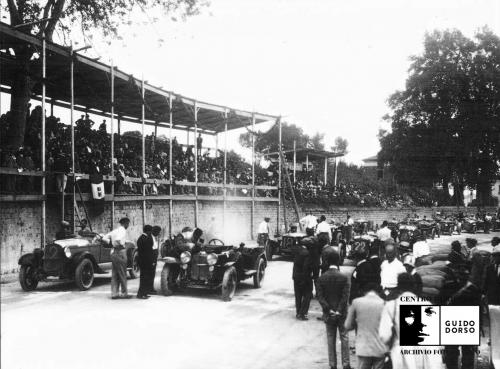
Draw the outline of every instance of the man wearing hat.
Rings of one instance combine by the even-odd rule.
[[[59,240],[69,238],[73,236],[71,229],[70,223],[66,221],[62,221],[60,230],[56,233],[56,239]]]
[[[112,269],[111,290],[112,294],[111,299],[125,298],[131,298],[132,296],[128,294],[127,285],[127,258],[125,246],[126,240],[126,231],[130,224],[130,220],[125,217],[119,220],[120,226],[103,236],[103,240],[108,241],[113,248],[111,252]],[[122,294],[120,297],[119,290],[120,286]]]
[[[300,241],[300,245],[294,257],[292,278],[294,282],[294,289],[296,313],[296,318],[299,320],[308,320],[308,312],[312,295],[313,288],[312,269],[310,253],[308,249],[312,244],[311,237],[307,237]]]
[[[143,228],[143,233],[137,241],[139,267],[141,272],[140,275],[140,279],[139,288],[137,294],[137,298],[141,299],[145,299],[149,298],[148,294],[150,286],[151,274],[154,279],[153,262],[153,250],[152,225],[145,225]]]
[[[305,227],[306,233],[309,237],[310,236],[314,235],[316,226],[318,222],[316,217],[312,215],[312,211],[310,210],[309,209],[306,216],[301,219],[300,218],[300,223],[304,225]]]
[[[411,276],[414,282],[415,290],[413,291],[418,297],[422,293],[423,283],[421,276],[418,274],[416,269],[415,268],[415,257],[411,254],[406,254],[403,259],[403,264],[407,271]]]
[[[269,225],[270,217],[265,217],[263,221],[259,224],[257,232],[257,240],[258,244],[265,247],[266,255],[266,256],[270,261],[272,256],[269,244],[269,236],[270,230]]]

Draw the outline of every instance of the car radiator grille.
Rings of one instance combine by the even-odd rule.
[[[47,245],[44,250],[44,269],[47,271],[56,271],[60,269],[62,265],[65,258],[64,251],[60,246],[56,245]]]
[[[191,269],[191,277],[192,279],[201,280],[208,280],[209,278],[209,267],[207,263],[207,259],[206,255],[200,255],[198,254],[193,256],[192,260]]]

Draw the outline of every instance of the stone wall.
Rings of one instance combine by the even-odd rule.
[[[222,201],[199,201],[198,226],[205,231],[205,239],[218,238],[228,243],[234,244],[251,239],[252,230],[255,235],[259,223],[268,215],[271,219],[271,228],[275,230],[277,215],[277,204],[273,202],[256,202],[253,223],[251,228],[251,202],[227,202],[225,221],[226,226],[224,227],[223,205]],[[1,202],[0,207],[0,274],[16,272],[18,268],[17,261],[22,254],[30,251],[41,245],[41,207],[39,202]],[[303,217],[307,210],[312,210],[315,215],[325,214],[327,219],[344,220],[348,213],[356,219],[363,218],[379,224],[386,219],[400,219],[407,214],[416,212],[421,216],[426,215],[431,218],[435,211],[456,212],[457,207],[441,208],[406,208],[401,209],[361,208],[326,208],[308,204],[301,204],[298,209]],[[142,202],[115,202],[115,218],[111,221],[111,205],[108,201],[104,206],[104,212],[98,215],[93,214],[95,210],[89,209],[93,230],[100,233],[108,232],[123,216],[130,218],[129,238],[135,241],[142,232],[143,222]],[[169,237],[169,201],[146,201],[146,223],[162,226],[162,238]],[[195,205],[193,201],[173,201],[172,233],[177,234],[184,226],[194,226]],[[55,199],[48,199],[46,208],[47,222],[47,240],[53,240],[60,223],[60,206]],[[297,222],[295,212],[291,204],[287,203],[286,214],[288,222]],[[280,209],[281,228],[283,228],[283,209]],[[476,210],[470,208],[469,213]],[[84,214],[82,207],[79,211]],[[494,211],[493,207],[487,211]]]

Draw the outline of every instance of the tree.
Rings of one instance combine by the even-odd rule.
[[[425,36],[423,55],[413,56],[405,91],[396,91],[388,100],[392,113],[384,118],[391,124],[392,132],[382,132],[379,136],[381,146],[380,159],[390,164],[398,182],[426,185],[441,183],[446,190],[451,182],[457,193],[462,193],[464,186],[476,188],[482,204],[486,204],[491,194],[491,184],[499,173],[500,143],[500,39],[486,28],[475,35],[475,40],[471,40],[458,31],[436,31]]]
[[[332,151],[342,153],[347,153],[348,143],[347,139],[342,138],[342,137],[339,136],[335,138],[334,144],[331,148]]]
[[[312,138],[303,132],[302,128],[298,127],[294,124],[282,123],[282,145],[284,149],[293,149],[294,141],[296,142],[296,148],[305,148],[307,147],[322,150],[324,146],[323,142],[324,134],[316,133]],[[257,152],[277,152],[279,149],[279,128],[276,123],[268,132],[255,132],[255,148]],[[252,132],[249,131],[240,135],[239,140],[240,144],[245,147],[251,148],[252,144]]]
[[[10,26],[21,26],[19,30],[41,37],[45,35],[46,40],[53,41],[53,34],[57,31],[64,35],[69,34],[70,29],[79,25],[83,34],[96,30],[101,31],[104,37],[117,37],[118,26],[125,22],[125,17],[137,10],[149,9],[156,12],[161,10],[166,14],[180,14],[182,18],[197,14],[202,6],[207,4],[202,0],[131,0],[109,1],[88,0],[84,1],[72,0],[7,0],[7,5],[0,6],[10,14]],[[26,118],[29,104],[35,84],[40,81],[34,75],[35,66],[40,64],[34,57],[35,51],[30,45],[19,44],[11,46],[14,51],[17,70],[12,84],[10,109],[11,113],[11,119],[7,142],[11,148],[17,148],[23,144],[26,126]],[[63,18],[68,20],[66,25],[62,22]]]

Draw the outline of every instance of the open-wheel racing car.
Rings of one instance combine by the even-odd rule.
[[[295,252],[300,245],[300,241],[307,235],[302,232],[295,230],[291,231],[282,235],[274,245],[272,249],[272,254],[274,255],[293,256]]]
[[[82,237],[73,235],[63,239],[56,240],[47,244],[44,249],[36,248],[32,253],[24,254],[19,260],[20,269],[19,276],[20,285],[24,291],[31,291],[35,289],[40,281],[73,280],[80,290],[87,290],[92,286],[94,279],[94,274],[107,274],[111,268],[111,252],[112,248],[95,233],[90,233]],[[127,251],[127,268],[131,278],[136,278],[139,274],[137,249],[133,242],[126,242],[125,247]],[[54,279],[48,277],[59,277]]]
[[[197,228],[193,231],[186,230],[171,240],[167,240],[162,247],[162,259],[165,263],[161,273],[161,290],[164,295],[168,296],[188,288],[206,288],[215,290],[220,288],[223,301],[231,301],[235,293],[239,282],[248,278],[253,278],[253,284],[255,288],[260,288],[264,278],[267,261],[264,247],[256,243],[248,244],[241,243],[238,247],[231,245],[225,245],[220,239],[212,239],[206,245],[201,238],[202,231]]]

